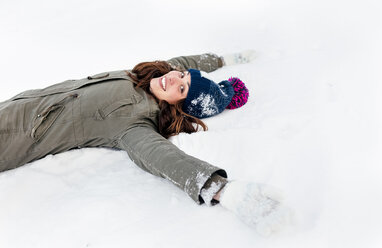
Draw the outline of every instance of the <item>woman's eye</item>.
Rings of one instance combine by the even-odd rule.
[[[184,90],[184,86],[180,86],[180,90],[183,95]]]
[[[181,78],[184,78],[184,74],[185,76],[184,72],[181,72]]]

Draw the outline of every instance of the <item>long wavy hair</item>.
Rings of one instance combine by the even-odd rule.
[[[159,105],[160,111],[158,118],[158,128],[159,132],[163,137],[168,138],[171,136],[178,134],[182,132],[191,133],[198,131],[200,125],[205,132],[208,128],[201,120],[186,113],[182,109],[184,99],[174,104],[170,104],[164,100],[157,99],[154,94],[151,93],[150,88],[150,82],[152,78],[160,77],[175,69],[173,69],[166,61],[155,61],[153,62],[143,62],[136,65],[131,72],[127,72],[134,82],[136,87],[140,87],[148,94],[154,97]]]

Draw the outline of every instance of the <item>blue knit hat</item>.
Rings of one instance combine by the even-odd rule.
[[[191,84],[186,98],[183,104],[182,108],[184,112],[198,118],[204,118],[213,116],[222,112],[226,108],[233,109],[244,105],[248,98],[248,91],[244,84],[238,78],[231,78],[228,80],[223,81],[218,84],[202,76],[199,70],[189,69],[191,77]],[[239,96],[245,96],[244,99],[240,99],[240,103],[236,100],[232,101],[235,95],[236,95],[235,99],[243,97]],[[236,91],[235,83],[240,86],[240,92]],[[235,108],[231,106],[235,104]]]

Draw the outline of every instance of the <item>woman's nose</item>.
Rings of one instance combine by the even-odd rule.
[[[181,81],[182,80],[178,77],[171,77],[170,80],[170,85],[175,85],[180,83]]]

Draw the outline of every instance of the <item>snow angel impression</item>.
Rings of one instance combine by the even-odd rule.
[[[229,65],[250,62],[254,54],[252,50],[239,53],[223,55],[207,54],[177,57],[166,61],[141,62],[131,70],[106,72],[75,80],[68,80],[45,88],[25,91],[0,104],[0,172],[16,168],[28,163],[42,158],[49,154],[55,154],[83,147],[106,147],[126,151],[133,162],[147,172],[167,179],[180,188],[198,204],[205,203],[210,206],[218,204],[237,215],[241,220],[253,227],[261,233],[268,234],[278,229],[287,222],[288,210],[283,206],[280,195],[271,187],[253,182],[229,181],[225,170],[200,159],[188,155],[166,139],[181,132],[192,133],[198,131],[198,127],[207,128],[201,119],[213,116],[227,109],[234,109],[242,106],[248,101],[249,93],[245,85],[239,78],[233,77],[218,84],[202,76],[201,71],[211,72],[225,65]]]

